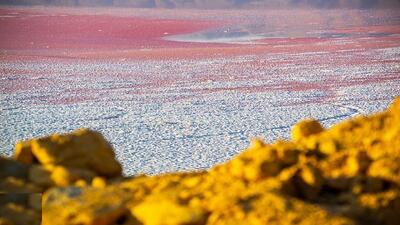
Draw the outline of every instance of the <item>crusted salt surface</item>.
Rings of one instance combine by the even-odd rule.
[[[248,148],[228,161],[203,171],[170,173],[153,176],[140,175],[122,178],[120,164],[115,160],[113,150],[100,133],[86,129],[80,129],[68,134],[55,134],[18,143],[12,159],[0,158],[0,190],[3,194],[0,199],[0,223],[5,224],[39,224],[39,215],[42,215],[42,224],[60,225],[73,224],[91,225],[96,224],[152,225],[181,224],[313,224],[317,221],[323,224],[398,224],[400,213],[399,173],[400,98],[396,98],[387,110],[370,115],[358,116],[338,123],[326,130],[316,119],[304,119],[291,127],[291,140],[277,140],[269,144],[255,138]],[[42,197],[36,193],[44,193]]]
[[[259,136],[269,141],[278,138],[287,138],[288,128],[301,118],[311,117],[316,118],[326,126],[360,113],[370,113],[383,109],[400,89],[398,64],[396,60],[400,51],[400,47],[377,50],[368,50],[361,55],[358,51],[350,52],[296,54],[267,54],[259,56],[230,57],[222,59],[132,61],[76,60],[50,60],[18,62],[2,61],[1,106],[0,144],[4,155],[10,155],[15,141],[56,132],[65,132],[81,127],[89,127],[103,132],[114,146],[127,174],[142,173],[157,173],[170,171],[206,168],[230,158],[246,146],[250,137]],[[382,63],[369,63],[390,60],[394,61]],[[346,61],[358,61],[353,64]]]

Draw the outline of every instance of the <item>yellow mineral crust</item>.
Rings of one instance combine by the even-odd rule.
[[[80,130],[70,134],[58,135],[21,142],[16,147],[15,158],[18,162],[7,159],[1,159],[6,168],[19,168],[0,175],[5,178],[0,181],[1,191],[13,190],[32,192],[44,192],[42,203],[42,225],[110,225],[114,224],[135,225],[218,225],[309,224],[399,224],[400,218],[400,97],[386,111],[368,116],[360,116],[339,123],[326,130],[316,120],[308,119],[293,126],[291,140],[278,140],[270,145],[258,139],[252,141],[249,147],[231,160],[205,171],[190,173],[172,173],[153,176],[120,177],[121,169],[110,146],[99,133],[88,130]],[[33,218],[38,211],[38,199],[26,205],[26,221]],[[21,224],[22,216],[15,218],[2,214],[0,218],[0,224]],[[24,211],[13,204],[2,209],[13,213],[8,215],[22,215]]]

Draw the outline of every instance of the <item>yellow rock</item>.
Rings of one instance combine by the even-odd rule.
[[[23,206],[12,203],[8,203],[8,204],[0,206],[0,218],[4,218],[6,217],[8,221],[15,225],[39,225],[40,223],[40,214],[30,209],[28,209]]]
[[[365,212],[364,219],[371,221],[380,221],[384,224],[394,225],[398,224],[399,220],[400,204],[400,194],[399,190],[392,190],[373,194],[369,193],[361,195],[358,200],[359,207],[361,207]]]
[[[393,102],[391,104],[389,108],[390,111],[394,113],[396,113],[400,112],[400,97],[396,97],[398,98],[395,98]],[[399,116],[398,113],[397,116]]]
[[[166,196],[152,196],[152,198],[146,199],[141,203],[133,208],[132,211],[133,215],[141,221],[145,225],[189,225],[204,224],[207,218],[204,213],[200,208],[193,208],[186,206],[180,204],[171,199]]]
[[[73,168],[79,168],[91,170],[100,175],[107,177],[111,177],[120,176],[122,171],[120,164],[115,160],[115,156],[111,146],[103,137],[100,133],[86,129],[79,129],[70,134],[57,134],[47,137],[35,139],[17,145],[16,151],[18,151],[15,157],[23,161],[28,161],[30,154],[30,150],[34,158],[35,158],[42,164],[47,164],[60,165]]]
[[[126,204],[133,196],[124,190],[113,187],[108,187],[104,189],[98,189],[89,187],[85,189],[73,187],[69,187],[61,189],[51,189],[43,197],[43,206],[42,210],[43,214],[42,219],[42,225],[68,225],[72,224],[93,225],[112,225],[117,223],[117,221],[124,220],[125,217],[129,216],[129,211]]]
[[[31,146],[30,142],[26,141],[21,141],[16,143],[14,154],[14,159],[21,162],[29,164],[33,162],[34,158],[33,154],[32,153]]]
[[[94,179],[93,177],[92,184],[91,182],[92,187],[98,188],[102,188],[106,187],[107,184],[105,179],[100,177],[95,177]]]
[[[263,225],[267,224],[276,225],[301,224],[310,225],[318,223],[319,224],[343,224],[356,224],[352,221],[342,216],[334,215],[328,213],[322,208],[316,205],[301,201],[295,198],[282,196],[282,195],[272,192],[260,192],[258,195],[252,196],[242,199],[230,207],[225,207],[218,211],[213,211],[209,217],[206,224],[209,225],[238,225],[242,224]]]
[[[85,180],[81,179],[77,179],[79,180],[75,181],[74,185],[78,187],[86,187],[88,184]]]
[[[87,181],[92,180],[95,175],[94,173],[88,170],[82,169],[73,168],[69,168],[61,166],[57,166],[53,171],[51,174],[51,180],[58,186],[64,187],[72,184],[79,180],[81,180],[80,184],[82,184],[82,180]]]
[[[265,143],[260,139],[258,138],[254,138],[256,139],[252,139],[250,143],[249,149],[258,149],[264,147],[265,147]]]
[[[353,150],[352,154],[349,155],[346,162],[346,173],[350,176],[356,176],[357,174],[361,174],[365,173],[365,172],[368,167],[370,163],[370,159],[365,151],[359,151]]]
[[[379,178],[395,183],[400,186],[400,158],[395,157],[397,158],[384,158],[374,161],[371,165],[368,170],[368,174],[372,177]]]
[[[304,138],[306,138],[312,135],[317,134],[323,131],[324,130],[320,123],[316,120],[312,119],[308,119],[299,122],[292,127],[291,136],[293,141],[298,141]]]
[[[319,145],[319,149],[322,153],[327,154],[332,154],[336,152],[337,152],[338,148],[336,141],[331,139],[327,139],[329,140],[325,140]]]

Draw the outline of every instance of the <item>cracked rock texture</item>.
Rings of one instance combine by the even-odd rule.
[[[397,224],[400,220],[400,98],[397,98],[387,110],[370,116],[359,116],[325,129],[316,120],[308,119],[292,126],[292,140],[281,140],[268,144],[260,140],[253,140],[248,148],[228,162],[216,166],[206,171],[174,173],[151,176],[141,175],[123,178],[121,166],[116,160],[111,146],[99,133],[85,129],[78,130],[70,134],[59,134],[17,143],[13,159],[0,158],[0,224],[87,225],[110,225],[114,224],[137,225],[154,225],[283,224]]]

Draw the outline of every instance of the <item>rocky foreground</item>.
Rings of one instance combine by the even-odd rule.
[[[0,158],[0,225],[11,224],[41,224],[45,225],[78,224],[105,225],[118,224],[131,225],[142,224],[147,225],[258,224],[399,224],[400,218],[400,97],[386,111],[369,116],[361,116],[340,123],[326,130],[315,120],[303,120],[292,128],[292,140],[278,140],[270,145],[254,139],[248,149],[229,161],[205,171],[192,173],[173,173],[156,176],[123,177],[121,165],[116,161],[112,147],[99,133],[85,129],[78,130],[70,134],[59,134],[17,143],[13,159]]]

